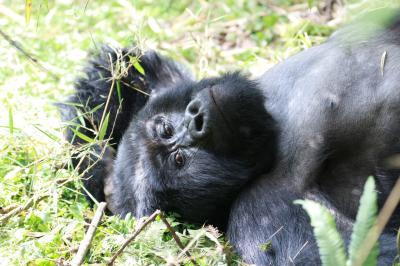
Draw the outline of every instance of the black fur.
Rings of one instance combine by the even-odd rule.
[[[205,221],[224,227],[229,213],[229,206],[237,193],[250,178],[270,169],[275,150],[275,139],[273,131],[273,121],[263,107],[263,97],[256,84],[236,73],[224,75],[220,78],[207,79],[197,83],[184,83],[173,88],[161,91],[151,98],[144,108],[140,111],[126,132],[119,147],[113,174],[109,179],[108,185],[112,187],[107,193],[109,205],[113,212],[124,215],[129,211],[139,216],[148,215],[158,208],[179,213],[188,221],[201,223]],[[194,138],[187,129],[187,117],[182,114],[190,103],[210,103],[210,105],[203,108],[209,108],[203,119],[208,132],[203,136]],[[170,138],[163,138],[162,133],[162,123],[168,123],[174,132]],[[179,152],[185,159],[183,166],[176,166],[173,158]],[[218,103],[214,106],[210,102],[214,100]],[[133,194],[134,199],[126,196]],[[223,116],[219,111],[230,116]],[[210,90],[214,91],[211,97]]]
[[[100,200],[107,200],[111,213],[123,215],[131,213],[138,217],[148,215],[158,208],[179,213],[185,220],[197,223],[211,223],[226,231],[228,238],[245,261],[259,265],[320,265],[319,256],[307,214],[299,206],[292,204],[295,199],[309,198],[324,204],[335,214],[340,231],[348,242],[363,186],[367,177],[374,175],[379,191],[379,205],[383,203],[400,173],[399,167],[386,163],[398,155],[400,127],[400,26],[396,24],[378,28],[376,32],[358,35],[351,27],[338,32],[326,43],[298,54],[273,68],[254,81],[238,73],[226,74],[218,78],[205,79],[197,82],[180,65],[153,52],[146,53],[139,58],[145,72],[143,76],[131,65],[126,76],[121,78],[122,106],[119,111],[118,95],[113,91],[109,105],[110,121],[116,121],[114,131],[108,131],[106,135],[117,150],[115,161],[110,164],[111,151],[86,175],[89,179],[84,186]],[[108,80],[111,66],[115,67],[118,53],[107,47],[91,62],[85,72],[87,77],[78,81],[76,94],[68,101],[88,105],[90,109],[105,102],[112,82]],[[389,265],[396,255],[395,232],[399,225],[398,209],[381,237],[379,265]],[[75,108],[65,104],[63,111],[64,121],[72,120],[77,114]],[[104,106],[94,113],[94,124],[98,125],[104,110]],[[74,144],[83,143],[69,130],[66,137]],[[121,50],[122,55],[138,55],[139,50]],[[262,252],[261,245],[269,241],[273,244],[270,250]],[[152,95],[147,97],[130,87],[132,86]],[[381,64],[385,52],[385,62]]]
[[[117,149],[122,137],[133,117],[146,103],[150,94],[154,94],[156,91],[171,87],[177,82],[187,82],[191,80],[191,75],[189,71],[180,65],[151,51],[142,55],[141,51],[136,48],[129,48],[121,49],[105,46],[98,52],[93,54],[84,70],[85,75],[77,80],[75,94],[68,98],[66,102],[59,104],[61,112],[62,120],[70,124],[66,132],[66,137],[69,142],[77,146],[87,143],[73,132],[78,131],[87,137],[94,138],[98,132],[103,114],[109,114],[109,123],[105,135],[105,139],[110,139],[106,147],[97,143],[91,148],[92,152],[87,154],[82,163],[80,154],[75,154],[73,158],[73,164],[80,167],[79,171],[83,173],[83,183],[90,194],[99,201],[104,201],[104,179],[108,174],[111,167],[110,163],[114,156],[114,149]],[[140,64],[145,70],[144,76],[132,65],[131,60],[140,60]],[[105,112],[106,104],[108,108]]]

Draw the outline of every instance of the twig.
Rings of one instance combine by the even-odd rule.
[[[143,231],[146,226],[155,220],[156,217],[159,216],[161,220],[166,226],[168,230],[172,235],[172,236],[179,247],[182,251],[182,255],[181,256],[185,253],[194,265],[198,265],[198,264],[193,258],[187,249],[191,248],[185,248],[182,243],[180,239],[173,228],[160,210],[156,210],[153,214],[148,217],[137,229],[131,237],[127,239],[107,264],[109,266],[113,265],[116,259],[131,242],[139,235],[141,231]]]
[[[33,63],[46,72],[52,76],[55,80],[59,80],[59,77],[57,76],[49,70],[35,58],[24,49],[20,44],[15,41],[7,34],[0,29],[0,35],[12,46],[20,52],[26,57]]]
[[[166,219],[162,213],[160,213],[160,217],[163,222],[166,226],[169,231],[172,235],[172,236],[177,244],[181,249],[184,249],[184,247],[181,241],[180,242],[180,238],[177,236],[175,231],[168,221]]]
[[[84,13],[86,13],[86,10],[88,6],[89,2],[89,0],[86,0],[86,2],[84,8]]]
[[[80,266],[82,263],[86,254],[89,249],[90,245],[95,233],[99,223],[100,222],[104,212],[104,210],[107,204],[104,202],[100,202],[102,203],[99,203],[98,207],[89,227],[84,237],[79,246],[78,251],[71,263],[72,266]]]
[[[169,231],[177,244],[182,251],[182,253],[186,254],[186,255],[191,261],[194,265],[198,265],[197,263],[191,255],[189,251],[183,245],[172,226],[170,224],[167,220],[162,213],[160,213],[160,217],[163,222],[166,226]]]
[[[116,259],[123,251],[139,234],[146,226],[155,220],[155,219],[161,212],[160,210],[156,210],[153,214],[146,219],[137,229],[132,236],[127,239],[119,249],[113,256],[109,262],[106,264],[109,266],[113,265]]]
[[[295,265],[294,261],[296,258],[308,244],[310,242],[306,241],[297,252],[294,256],[293,259],[289,254],[289,259],[293,264],[294,265]]]
[[[387,54],[387,53],[388,52],[384,51],[381,57],[380,65],[381,71],[381,75],[384,76],[384,68],[386,60]]]
[[[27,201],[24,205],[16,208],[4,215],[0,217],[0,225],[4,225],[10,218],[16,215],[17,215],[23,211],[28,209],[35,204],[39,202],[50,195],[47,194],[45,195],[33,197]]]
[[[203,230],[193,238],[191,240],[183,250],[178,254],[177,259],[178,261],[185,253],[187,256],[188,252],[188,251],[200,238],[201,237],[205,235],[205,233]],[[190,256],[189,258],[191,258]],[[197,263],[196,264],[197,266]]]
[[[394,211],[400,200],[400,176],[388,197],[382,209],[379,214],[376,222],[374,226],[370,230],[367,236],[362,245],[359,253],[357,259],[354,264],[356,266],[363,265],[364,262],[371,250],[374,246],[379,237],[388,221]]]
[[[3,207],[0,207],[0,214],[2,214],[3,215],[8,213],[18,207],[17,205],[13,204],[11,204],[11,205]]]
[[[195,265],[198,265],[196,261],[192,260],[193,257],[188,253],[188,250],[192,248],[201,237],[204,236],[208,238],[215,243],[219,252],[223,253],[223,247],[218,240],[218,236],[216,236],[217,232],[216,229],[211,226],[207,226],[209,227],[204,228],[194,237],[191,240],[187,245],[177,256],[175,261],[179,261],[185,253],[188,256]],[[169,263],[168,266],[172,266],[176,264],[173,263]]]

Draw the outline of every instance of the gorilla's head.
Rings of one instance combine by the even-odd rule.
[[[249,181],[252,177],[268,170],[271,166],[275,152],[275,137],[273,120],[264,107],[264,98],[256,83],[237,73],[225,75],[219,78],[207,79],[194,83],[185,83],[173,88],[160,89],[150,97],[149,101],[132,121],[119,146],[112,176],[108,179],[105,190],[111,211],[116,214],[124,215],[131,211],[137,217],[151,214],[155,209],[177,212],[186,220],[200,223],[209,222],[222,225],[234,197],[244,184]]]

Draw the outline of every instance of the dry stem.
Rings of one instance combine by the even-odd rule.
[[[72,266],[80,266],[82,263],[86,254],[89,249],[90,245],[95,233],[99,223],[100,222],[103,215],[106,204],[105,202],[104,202],[99,203],[99,204],[95,214],[89,227],[84,237],[79,246],[78,251],[71,263]]]
[[[46,195],[36,196],[35,196],[30,199],[22,206],[16,208],[10,211],[4,215],[0,217],[0,225],[4,225],[10,218],[16,215],[17,215],[23,211],[28,209],[45,198],[49,196],[47,193]]]
[[[153,214],[146,219],[138,228],[131,237],[128,238],[119,249],[113,256],[109,262],[108,261],[107,265],[112,266],[116,259],[123,251],[139,234],[143,229],[147,227],[147,225],[154,221],[154,220],[161,212],[160,210],[156,210]]]

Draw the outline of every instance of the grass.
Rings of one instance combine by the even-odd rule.
[[[59,121],[59,114],[53,103],[63,101],[73,90],[73,83],[83,65],[88,51],[97,49],[103,43],[121,46],[135,44],[145,49],[155,49],[189,66],[198,78],[215,75],[231,70],[242,70],[257,76],[278,62],[299,51],[324,41],[330,34],[347,16],[345,11],[353,6],[359,7],[359,2],[341,8],[335,19],[328,22],[318,13],[315,6],[310,9],[306,2],[291,0],[270,1],[268,5],[256,0],[246,1],[228,0],[223,2],[215,1],[152,1],[148,0],[76,1],[69,0],[55,1],[34,0],[29,23],[25,20],[24,3],[7,0],[0,2],[0,29],[40,63],[34,63],[4,39],[0,39],[0,208],[22,206],[32,198],[47,195],[44,199],[0,225],[0,265],[52,265],[72,259],[94,213],[83,197],[78,176],[69,165],[71,149],[62,136],[63,126]],[[180,251],[162,221],[156,221],[137,238],[117,261],[120,265],[157,265],[176,260]],[[195,227],[177,222],[173,217],[167,218],[177,230],[185,246],[192,239],[196,240],[190,251],[200,265],[243,265],[221,235],[212,229]],[[91,264],[107,262],[129,234],[133,232],[137,221],[129,216],[124,219],[106,215],[99,227],[85,262]],[[177,263],[191,265],[189,260],[183,256]]]

